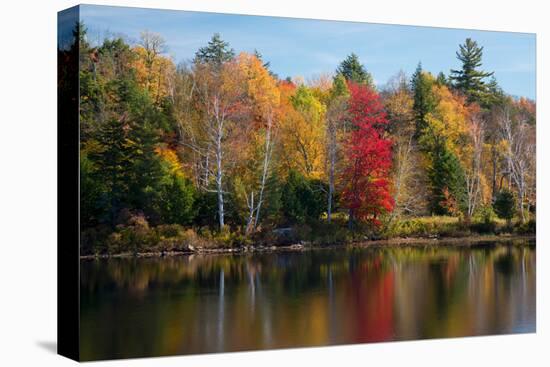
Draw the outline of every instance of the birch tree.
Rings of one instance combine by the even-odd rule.
[[[528,124],[526,120],[520,115],[514,116],[509,106],[505,106],[501,112],[499,118],[499,122],[505,161],[505,173],[517,191],[518,198],[517,203],[521,222],[525,223],[527,219],[526,212],[526,200],[529,189],[528,185],[529,175],[534,174],[535,166],[535,160],[534,127]]]
[[[335,181],[340,172],[337,172],[337,166],[341,153],[341,142],[345,126],[348,119],[347,108],[347,104],[349,97],[349,91],[346,84],[346,81],[343,75],[337,75],[333,80],[333,84],[330,93],[330,98],[328,105],[326,116],[327,165],[328,170],[327,217],[328,224],[332,219],[333,206],[335,191]]]
[[[278,126],[277,122],[278,118],[278,108],[280,101],[280,94],[275,80],[259,58],[257,56],[241,53],[238,57],[238,62],[243,73],[247,79],[246,82],[247,96],[251,105],[253,122],[257,125],[251,133],[261,135],[255,141],[263,142],[263,149],[260,150],[260,155],[254,158],[262,162],[259,176],[259,183],[246,189],[245,196],[248,209],[248,213],[246,231],[250,232],[256,229],[260,221],[260,217],[267,181],[270,171],[273,152],[274,138],[274,133]]]
[[[223,229],[225,221],[224,197],[225,193],[224,179],[226,172],[226,143],[240,114],[241,114],[246,93],[237,61],[233,60],[220,65],[202,64],[196,64],[194,72],[196,83],[196,91],[202,111],[204,133],[206,140],[206,146],[196,150],[197,153],[206,157],[207,174],[214,179],[215,192],[217,196],[218,216],[219,229]],[[211,156],[214,160],[213,165],[208,162]]]
[[[470,118],[468,132],[470,141],[467,145],[467,160],[465,169],[466,195],[466,220],[470,221],[481,199],[482,171],[482,157],[485,135],[485,122],[477,111],[474,111]]]

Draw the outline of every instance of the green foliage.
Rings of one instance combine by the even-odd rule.
[[[217,196],[215,192],[211,191],[202,191],[197,194],[197,198],[195,202],[196,213],[195,223],[201,226],[216,226],[218,222],[217,200]]]
[[[228,42],[222,40],[219,33],[215,33],[212,37],[207,46],[199,48],[195,55],[195,63],[208,63],[216,65],[219,65],[225,62],[229,61],[234,58],[235,54],[234,50],[230,46]]]
[[[466,187],[464,172],[456,155],[449,151],[444,144],[435,144],[428,154],[431,161],[431,166],[429,167],[428,174],[432,194],[430,202],[431,209],[433,213],[439,215],[452,214],[446,206],[442,204],[447,199],[445,196],[445,190],[447,189],[458,206],[458,209],[463,208],[466,198],[465,186]]]
[[[271,112],[273,154],[268,171],[257,230],[251,234],[245,230],[251,188],[256,193],[264,146],[260,138],[266,127],[265,116],[251,116],[251,101],[245,96],[251,84],[240,68],[233,49],[217,34],[197,52],[190,68],[176,68],[167,57],[163,76],[170,85],[172,95],[154,93],[149,86],[145,86],[140,51],[120,38],[105,39],[101,45],[93,47],[87,42],[85,25],[78,24],[73,35],[80,43],[73,43],[59,53],[59,58],[80,57],[79,88],[73,95],[79,94],[81,139],[80,172],[81,249],[83,254],[153,251],[184,251],[190,248],[229,247],[256,244],[292,244],[302,241],[317,245],[344,243],[356,239],[364,240],[369,233],[366,225],[354,233],[345,227],[349,215],[334,207],[329,225],[324,216],[327,204],[327,138],[331,111],[339,114],[347,105],[353,83],[374,86],[372,77],[353,53],[338,66],[331,88],[325,79],[314,87],[283,82],[272,86],[280,100]],[[444,100],[437,91],[451,85],[456,88],[452,101],[464,108],[463,99],[456,96],[456,89],[486,107],[492,106],[494,111],[504,102],[513,105],[511,117],[520,116],[535,125],[535,103],[527,100],[514,101],[501,90],[494,78],[487,82],[483,80],[492,74],[480,72],[482,49],[468,39],[458,55],[463,64],[462,70],[453,72],[450,79],[441,72],[436,79],[419,65],[410,83],[402,81],[401,89],[414,93],[415,134],[409,141],[416,157],[409,164],[422,163],[422,175],[428,175],[431,192],[430,204],[433,214],[451,214],[447,203],[453,200],[458,207],[464,206],[466,194],[464,172],[460,162],[466,166],[462,150],[464,143],[440,133],[453,122],[441,113],[434,117]],[[213,178],[202,171],[214,168],[212,149],[207,140],[211,132],[204,125],[206,92],[197,87],[195,78],[202,70],[217,82],[226,94],[238,89],[230,126],[226,124],[222,144],[223,154],[231,159],[224,161],[224,214],[227,226],[218,232],[218,205]],[[500,233],[513,230],[519,233],[535,233],[535,222],[501,228],[504,221],[495,220],[491,207],[483,206],[475,214],[471,224],[460,223],[459,218],[439,217],[393,220],[383,236],[437,236],[464,235],[470,233]],[[337,204],[342,193],[342,156],[349,144],[347,124],[339,122],[332,136],[335,149],[335,188],[332,200]],[[500,192],[493,207],[500,217],[510,220],[515,214],[514,193]],[[282,158],[281,150],[300,149],[305,146],[302,173],[292,170],[295,155]],[[396,99],[397,111],[410,111],[410,98]],[[70,72],[60,68],[60,84],[67,83]],[[235,68],[221,79],[221,64]],[[256,138],[257,149],[242,145],[251,138]],[[385,129],[382,134],[395,137],[396,131]],[[268,62],[260,61],[272,76]],[[432,130],[434,118],[439,125]],[[291,233],[285,239],[279,233]],[[393,118],[386,100],[388,115]],[[296,145],[287,144],[296,138]],[[369,118],[366,111],[361,118]],[[408,112],[407,121],[413,121]]]
[[[448,216],[432,216],[428,217],[423,217],[402,219],[392,222],[389,227],[385,228],[382,234],[385,238],[400,237],[448,237],[464,237],[469,235],[470,233],[466,227],[457,218]]]
[[[501,219],[506,219],[509,223],[515,214],[516,210],[516,205],[515,198],[512,192],[506,190],[502,190],[497,193],[493,206],[495,212]]]
[[[411,79],[412,88],[414,95],[414,101],[413,108],[415,113],[416,129],[416,136],[420,137],[427,125],[426,116],[435,110],[437,103],[436,98],[432,92],[432,87],[434,84],[434,80],[431,74],[424,72],[420,63],[419,63],[416,70]]]
[[[441,72],[437,75],[436,82],[438,85],[449,86],[449,81],[443,72]]]
[[[470,229],[474,232],[485,234],[493,233],[493,234],[497,232],[497,223],[495,222],[496,216],[491,206],[487,205],[478,208],[474,214],[473,218],[473,222],[470,226]]]
[[[483,105],[486,104],[489,93],[488,85],[485,83],[484,79],[493,75],[493,72],[486,72],[479,70],[482,64],[483,47],[478,46],[477,42],[467,37],[464,44],[459,45],[459,50],[456,54],[457,59],[463,64],[461,70],[451,70],[451,80],[455,88],[467,96],[469,102],[477,102]]]
[[[342,61],[336,70],[336,74],[344,77],[346,81],[350,81],[354,82],[358,84],[365,84],[374,87],[373,79],[370,73],[366,71],[365,67],[360,62],[358,56],[354,53],[349,54],[344,61]]]
[[[530,219],[530,220],[524,223],[518,222],[515,228],[516,233],[521,234],[536,234],[536,220],[534,219]]]
[[[341,74],[337,74],[333,79],[333,83],[332,88],[330,94],[332,99],[339,97],[345,97],[349,96],[349,92],[346,81],[345,77]]]
[[[309,116],[316,121],[320,120],[325,110],[325,106],[314,96],[310,88],[303,85],[297,89],[295,94],[291,97],[291,101],[295,109]]]
[[[196,208],[194,204],[196,196],[196,192],[194,187],[190,181],[178,174],[171,173],[167,173],[163,179],[162,186],[160,193],[160,198],[159,209],[162,223],[180,224],[185,225],[191,224],[196,214]]]
[[[84,150],[80,155],[80,204],[81,226],[85,228],[93,225],[97,225],[102,216],[101,196],[105,189],[103,182],[97,179],[97,169],[88,157],[86,152]]]
[[[288,222],[303,223],[313,219],[318,219],[325,209],[326,199],[326,189],[323,184],[318,180],[308,179],[296,171],[291,171],[286,182],[283,186],[281,192],[281,199],[284,217]]]
[[[264,204],[262,207],[263,225],[271,226],[275,225],[281,221],[282,217],[282,210],[283,206],[282,199],[282,185],[279,179],[274,174],[268,177],[266,186],[266,190],[264,193]]]

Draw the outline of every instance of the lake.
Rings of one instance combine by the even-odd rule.
[[[251,253],[183,256],[163,258],[125,258],[102,260],[81,260],[81,356],[83,360],[267,349],[482,335],[536,332],[536,252],[533,244],[518,242],[460,246],[430,245],[338,248],[296,251],[257,252]]]

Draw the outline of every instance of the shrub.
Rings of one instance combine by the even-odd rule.
[[[109,226],[100,226],[92,228],[86,229],[81,232],[80,241],[80,254],[83,255],[100,254],[104,254],[108,252],[107,239],[112,230]]]
[[[515,231],[520,234],[536,234],[536,219],[532,219],[525,223],[520,223],[516,224]]]
[[[496,233],[496,229],[495,214],[491,206],[483,206],[478,209],[474,215],[474,222],[470,225],[470,229],[474,232],[486,234],[484,233]]]
[[[431,236],[454,237],[463,237],[469,235],[469,230],[465,227],[463,223],[459,222],[458,218],[449,216],[433,216],[431,217],[423,217],[397,220],[387,227],[382,233],[382,237],[420,237]]]

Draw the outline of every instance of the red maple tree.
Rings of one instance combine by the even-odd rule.
[[[394,203],[390,191],[390,174],[392,162],[392,141],[384,137],[384,129],[388,122],[386,114],[379,96],[371,87],[349,82],[348,87],[350,94],[350,98],[348,106],[348,111],[353,128],[348,139],[346,150],[345,168],[342,179],[343,184],[342,203],[349,211],[351,221],[356,220],[367,222],[375,226],[380,226],[380,215],[393,209]]]

